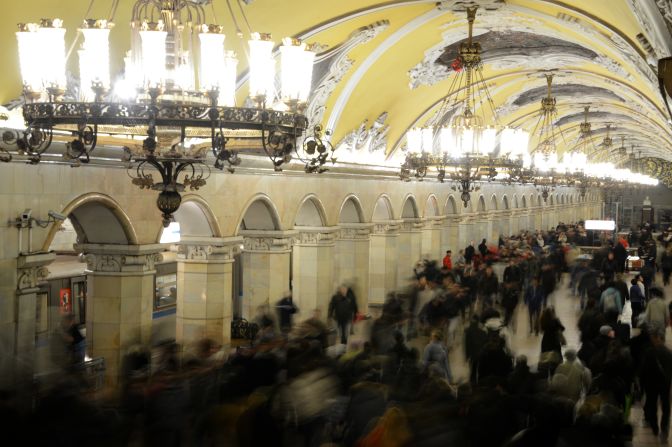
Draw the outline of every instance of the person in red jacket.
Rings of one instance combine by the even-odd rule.
[[[443,267],[447,270],[452,270],[452,257],[451,259],[452,254],[451,250],[448,250],[446,253],[445,257],[443,259]]]

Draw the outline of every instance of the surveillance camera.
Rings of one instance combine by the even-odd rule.
[[[65,216],[52,210],[51,209],[48,213],[48,215],[52,218],[57,221],[65,221],[67,218],[67,216]]]
[[[32,215],[32,210],[30,209],[25,209],[24,212],[21,213],[21,220],[25,221],[30,220],[30,219]]]

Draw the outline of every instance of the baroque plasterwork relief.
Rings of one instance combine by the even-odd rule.
[[[530,33],[562,40],[571,43],[582,46],[581,42],[569,39],[567,35],[551,29],[540,19],[519,15],[519,9],[504,5],[496,14],[480,14],[475,24],[474,35],[478,36],[488,31],[509,31]],[[450,29],[443,33],[441,42],[427,50],[422,61],[409,70],[409,87],[413,89],[423,85],[431,86],[448,78],[451,73],[446,67],[436,63],[447,47],[464,39],[464,24],[457,25],[453,22]],[[494,59],[485,59],[487,63],[497,69],[517,68],[521,65],[535,69],[544,70],[585,63],[586,59],[575,55],[550,53],[542,57],[516,57],[514,62],[505,56]],[[612,36],[614,50],[622,55],[636,66],[641,73],[653,83],[654,75],[644,60],[619,35]],[[607,66],[611,72],[631,81],[632,77],[619,62],[605,54],[596,52],[597,56],[591,60],[597,64]],[[580,22],[563,22],[563,26],[575,28],[577,32],[590,35],[597,40],[603,41],[604,36],[595,29]]]
[[[383,111],[379,116],[369,127],[368,120],[365,120],[355,129],[346,134],[335,146],[337,156],[339,161],[358,163],[362,163],[381,164],[385,163],[385,157],[387,149],[387,135],[389,131],[389,125],[385,123],[388,113]]]
[[[307,106],[306,113],[309,123],[309,128],[321,123],[326,109],[326,102],[339,83],[354,64],[354,60],[350,58],[348,54],[354,47],[368,42],[389,27],[389,21],[380,21],[358,29],[353,32],[347,40],[326,53],[316,64],[315,70],[316,78]]]

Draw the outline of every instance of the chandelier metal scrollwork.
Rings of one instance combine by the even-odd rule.
[[[223,25],[207,22],[206,6],[212,6],[213,0],[136,0],[131,17],[131,48],[124,60],[124,75],[113,84],[110,74],[109,36],[119,0],[113,0],[110,17],[103,19],[85,19],[76,38],[82,40],[79,55],[79,90],[74,90],[66,82],[65,28],[61,19],[44,19],[39,23],[20,24],[17,36],[24,97],[23,115],[27,129],[3,132],[0,161],[10,162],[18,156],[33,164],[39,163],[53,142],[65,143],[64,159],[74,167],[90,163],[95,149],[104,141],[106,146],[121,146],[127,148],[122,157],[136,186],[159,191],[157,205],[161,212],[164,225],[168,225],[181,201],[180,193],[186,189],[197,190],[205,185],[213,167],[233,173],[241,163],[241,152],[264,153],[270,160],[278,172],[296,156],[303,162],[307,173],[322,173],[328,160],[334,161],[334,148],[323,137],[324,131],[318,127],[302,141],[308,122],[304,112],[310,90],[315,53],[314,48],[296,39],[285,38],[280,48],[280,86],[276,89],[274,43],[269,34],[251,32],[242,4],[239,12],[248,28],[248,71],[249,97],[255,107],[236,106],[237,56],[224,48]],[[243,37],[233,10],[228,8],[238,37]],[[48,54],[48,64],[36,58],[34,54]],[[160,181],[153,179],[153,171],[159,172]]]

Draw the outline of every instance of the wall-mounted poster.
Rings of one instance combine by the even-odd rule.
[[[59,309],[61,314],[66,314],[72,312],[72,294],[70,288],[61,288],[59,295]]]

